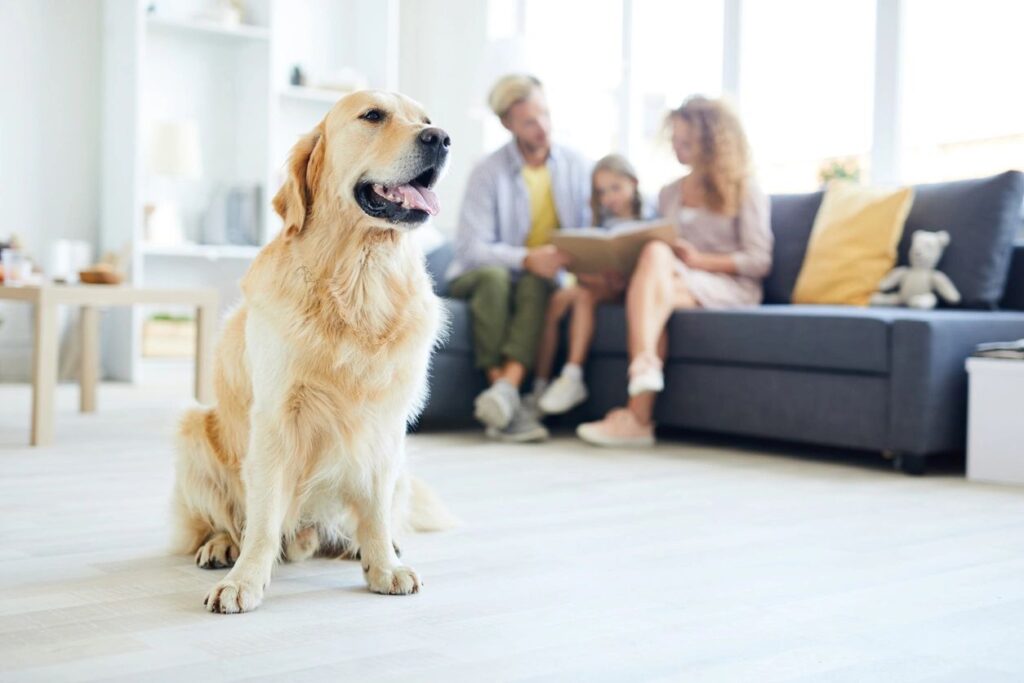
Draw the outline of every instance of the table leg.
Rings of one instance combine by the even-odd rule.
[[[34,446],[49,445],[54,439],[54,401],[58,370],[58,337],[56,305],[44,290],[37,301],[32,375],[33,393],[30,443]]]
[[[99,371],[99,310],[93,306],[82,306],[80,313],[81,356],[80,361],[80,411],[84,413],[95,412],[96,408],[96,394]]]
[[[202,404],[212,404],[214,400],[212,384],[212,374],[214,354],[214,344],[218,309],[216,304],[208,304],[197,307],[196,351],[195,356],[195,397]]]

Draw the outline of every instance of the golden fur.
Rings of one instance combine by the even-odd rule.
[[[367,175],[387,173],[403,163],[429,122],[420,107],[400,94],[360,92],[341,99],[318,126],[295,145],[288,166],[288,178],[273,201],[285,224],[280,234],[260,252],[242,281],[243,302],[226,320],[217,351],[214,377],[216,406],[188,411],[180,424],[174,506],[178,550],[193,553],[202,567],[233,566],[231,572],[210,591],[205,602],[212,612],[241,612],[257,607],[278,556],[294,561],[316,553],[359,549],[365,576],[372,591],[395,594],[418,592],[421,583],[414,571],[399,561],[392,536],[400,527],[441,528],[452,521],[426,487],[404,474],[404,440],[407,422],[422,408],[429,357],[444,319],[420,252],[407,239],[406,228],[367,216],[355,201],[353,187]],[[387,113],[386,120],[375,125],[362,120],[359,115],[372,106]]]

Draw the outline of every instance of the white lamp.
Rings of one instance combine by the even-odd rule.
[[[156,122],[152,131],[148,153],[148,168],[152,174],[180,180],[194,180],[201,176],[202,170],[198,130],[194,121]],[[147,221],[147,241],[153,244],[171,245],[184,243],[184,233],[180,213],[176,202],[170,201],[153,202]]]

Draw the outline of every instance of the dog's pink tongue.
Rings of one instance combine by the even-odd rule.
[[[431,215],[436,215],[439,211],[439,203],[436,194],[430,189],[422,186],[418,187],[411,184],[405,184],[394,189],[401,194],[403,198],[411,207],[422,210]]]

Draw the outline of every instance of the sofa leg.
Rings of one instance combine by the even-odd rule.
[[[892,456],[893,465],[896,470],[908,475],[919,476],[925,473],[927,465],[927,456],[918,454],[902,453],[894,453]]]

